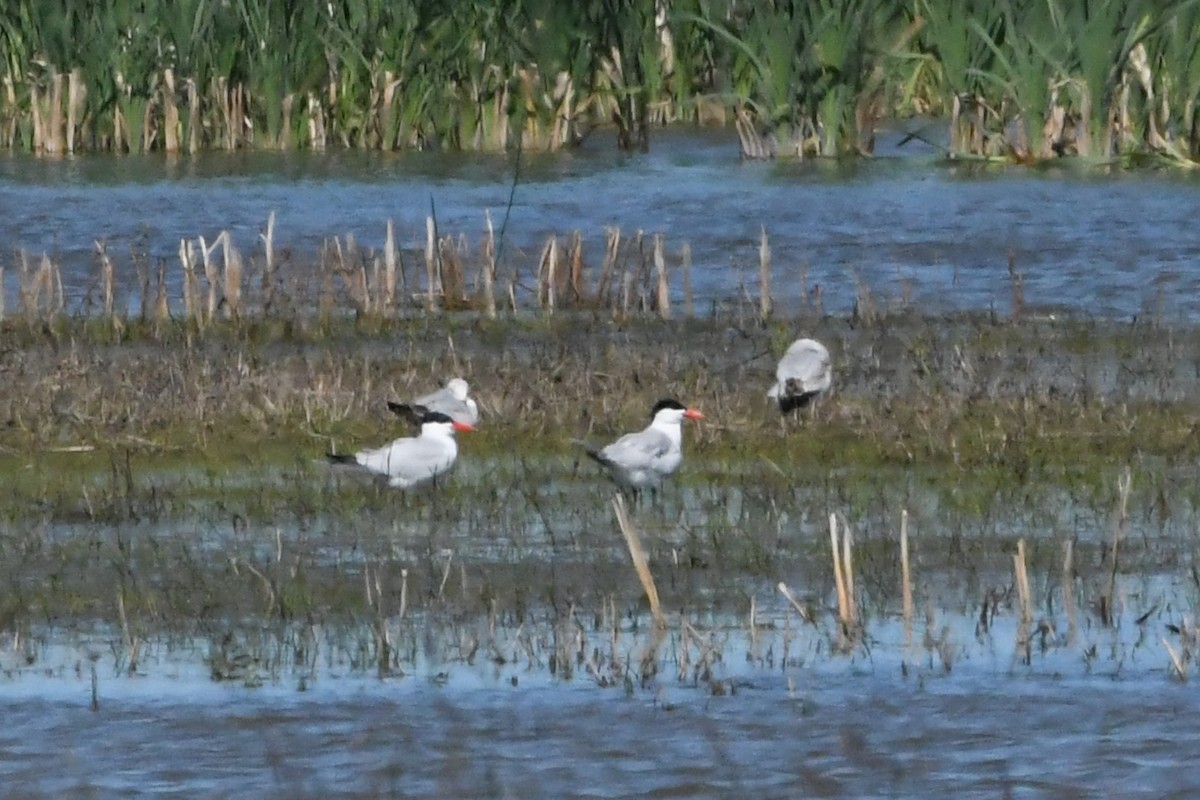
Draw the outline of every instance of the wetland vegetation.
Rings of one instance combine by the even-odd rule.
[[[219,320],[201,332],[180,320],[156,329],[129,321],[118,338],[94,319],[66,318],[49,325],[8,320],[1,371],[8,391],[0,408],[5,493],[0,551],[6,573],[0,615],[8,634],[28,643],[44,627],[111,624],[118,661],[136,669],[138,641],[168,634],[213,637],[212,676],[223,677],[221,641],[266,627],[290,638],[316,624],[363,632],[353,664],[387,673],[413,666],[393,640],[421,620],[477,619],[550,633],[584,614],[602,628],[646,612],[607,499],[612,488],[570,441],[635,427],[658,397],[674,394],[703,409],[708,421],[687,431],[685,466],[658,503],[634,508],[666,607],[684,616],[743,618],[757,602],[771,607],[774,583],[803,577],[804,612],[817,621],[833,613],[826,527],[832,513],[855,530],[856,605],[870,618],[893,619],[899,610],[898,527],[902,509],[911,515],[917,569],[916,604],[960,607],[1014,600],[1011,561],[1018,538],[1044,588],[1037,611],[1051,618],[1063,611],[1059,586],[1064,542],[1073,546],[1072,599],[1097,626],[1114,625],[1120,576],[1168,573],[1195,582],[1198,330],[1053,318],[927,317],[911,311],[870,317],[768,320],[728,310],[703,319],[618,318],[581,312],[503,319],[426,312],[384,322],[340,318],[303,335],[274,335],[258,320]],[[484,415],[479,432],[463,435],[456,472],[430,489],[402,492],[334,476],[321,454],[401,435],[384,403],[440,384],[446,374],[468,375]],[[834,353],[835,393],[812,413],[781,419],[765,395],[774,361],[799,328],[822,337]]]
[[[1195,3],[1136,0],[967,2],[854,0],[723,2],[664,0],[654,2],[473,2],[454,5],[368,0],[298,5],[272,0],[227,4],[205,0],[120,2],[111,6],[33,1],[8,3],[0,23],[0,146],[51,154],[89,151],[195,153],[203,149],[352,147],[374,149],[553,150],[574,145],[605,125],[623,148],[647,147],[655,129],[673,123],[733,126],[745,157],[870,154],[880,121],[928,114],[943,119],[943,132],[916,131],[914,135],[943,143],[948,156],[1033,162],[1067,154],[1194,165],[1199,157],[1200,13]]]

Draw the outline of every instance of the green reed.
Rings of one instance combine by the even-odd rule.
[[[745,156],[869,154],[878,121],[918,111],[949,114],[951,155],[1032,160],[1070,153],[1101,159],[1142,154],[1193,164],[1197,154],[1200,69],[1193,44],[1200,29],[1200,13],[1194,0],[1131,0],[966,2],[852,0],[720,2],[697,0],[558,3],[542,0],[461,3],[445,8],[417,1],[343,0],[322,5],[263,0],[227,4],[204,0],[122,0],[104,8],[62,0],[13,0],[0,22],[0,146],[49,153],[93,150],[190,152],[241,147],[506,150],[518,144],[549,151],[578,142],[599,126],[614,125],[619,147],[647,147],[654,126],[676,121],[736,123]]]

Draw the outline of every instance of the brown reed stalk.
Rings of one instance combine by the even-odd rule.
[[[270,210],[265,230],[259,234],[263,244],[265,260],[261,284],[263,313],[269,313],[273,306],[274,294],[276,261],[274,249],[275,211]]]
[[[644,312],[649,309],[646,294],[646,290],[649,285],[651,274],[650,260],[647,256],[646,249],[646,239],[644,230],[638,230],[635,236],[633,246],[637,253],[638,257],[634,282],[637,292],[638,309]]]
[[[384,248],[384,279],[381,314],[389,315],[395,310],[396,302],[398,254],[395,242],[395,236],[394,223],[392,219],[388,219],[386,227],[386,234]],[[403,276],[401,272],[401,281],[403,281]]]
[[[606,239],[605,254],[597,287],[596,294],[598,303],[602,305],[615,306],[614,291],[619,290],[620,284],[616,283],[617,267],[617,262],[620,249],[621,234],[619,228],[611,227],[606,227],[605,232]]]
[[[81,68],[75,67],[68,75],[67,108],[66,141],[67,153],[75,153],[77,128],[85,112],[84,106],[87,92]]]
[[[759,302],[760,320],[766,322],[771,316],[773,309],[773,304],[771,296],[771,253],[765,224],[761,229],[759,256]]]
[[[1186,683],[1188,678],[1186,665],[1165,637],[1159,637],[1162,643],[1167,651],[1176,675],[1182,683]]]
[[[62,314],[65,308],[65,297],[63,287],[60,264],[56,262],[50,262],[49,266],[50,276],[53,281],[53,308],[50,316],[57,316]]]
[[[846,577],[844,573],[843,550],[839,536],[837,518],[835,513],[830,513],[829,520],[831,543],[831,551],[839,617],[844,630],[848,630],[853,621],[851,606],[851,600]]]
[[[223,256],[224,260],[223,287],[226,318],[240,319],[242,315],[242,296],[243,262],[239,251],[233,243],[230,231],[222,231],[224,242]]]
[[[552,234],[547,240],[544,246],[539,260],[537,286],[539,306],[549,314],[553,314],[555,307],[555,283],[557,278],[558,254],[557,237]]]
[[[489,210],[485,210],[485,216],[487,232],[484,245],[484,257],[482,267],[483,299],[485,314],[490,319],[495,319],[497,315],[494,291],[494,285],[496,270],[496,264],[495,260],[496,254],[493,222]]]
[[[407,606],[408,578],[408,568],[401,568],[401,586],[398,613],[398,619],[403,620],[406,612]]]
[[[52,319],[56,311],[56,299],[54,275],[55,271],[53,264],[47,254],[43,253],[39,266],[36,279],[39,311],[39,316],[44,322]],[[41,297],[45,298],[43,304]]]
[[[1063,606],[1067,619],[1068,627],[1066,641],[1068,647],[1073,646],[1077,638],[1077,624],[1073,569],[1073,541],[1069,539],[1062,544],[1064,553],[1062,579],[1062,598]]]
[[[1017,270],[1015,254],[1011,249],[1008,254],[1008,273],[1010,281],[1011,303],[1011,316],[1014,321],[1019,320],[1022,315],[1024,302],[1023,285],[1024,277],[1023,273]]]
[[[1129,522],[1128,503],[1132,488],[1132,476],[1130,467],[1126,466],[1118,480],[1118,494],[1117,505],[1113,515],[1111,530],[1111,543],[1110,548],[1111,564],[1106,588],[1099,600],[1101,621],[1104,626],[1111,627],[1115,622],[1115,598],[1117,574],[1119,567],[1120,543],[1124,536]]]
[[[438,262],[440,266],[443,304],[443,308],[452,309],[462,307],[465,295],[465,288],[461,263],[466,250],[464,245],[455,243],[454,237],[446,237],[438,242]]]
[[[151,282],[150,270],[147,261],[146,254],[131,246],[131,261],[134,267],[139,286],[139,319],[144,322],[150,318],[152,300],[150,288]]]
[[[901,509],[900,547],[901,556],[902,599],[905,651],[910,651],[913,644],[913,598],[909,555],[908,514],[907,509]]]
[[[180,146],[180,119],[177,101],[176,83],[173,69],[169,67],[163,70],[159,96],[164,118],[163,131],[163,148],[166,153],[178,153]]]
[[[27,250],[21,249],[19,256],[18,289],[18,296],[21,312],[28,323],[32,323],[36,314],[36,298],[32,275],[29,265]]]
[[[690,319],[694,317],[694,301],[691,270],[692,264],[692,253],[689,243],[684,243],[681,250],[681,266],[683,274],[684,309],[685,318]]]
[[[748,629],[749,653],[756,656],[758,651],[757,640],[756,598],[753,593],[750,599],[750,606],[748,618]]]
[[[809,618],[806,610],[799,602],[790,589],[785,583],[781,581],[777,585],[777,589],[789,602],[799,615],[802,620],[807,622]]]
[[[321,248],[320,258],[321,290],[318,300],[318,317],[322,323],[327,323],[332,315],[335,303],[334,270],[330,262],[328,243]]]
[[[94,246],[101,263],[101,282],[103,301],[103,311],[105,318],[111,322],[113,318],[114,308],[114,265],[106,250],[106,244],[100,240],[94,240]]]
[[[383,266],[381,258],[377,255],[372,258],[371,274],[369,284],[372,291],[368,301],[370,312],[373,316],[382,317],[385,305],[384,299],[383,274]]]
[[[671,316],[669,288],[667,278],[664,250],[664,236],[660,233],[654,235],[653,256],[657,280],[656,303],[657,310],[662,320],[669,320]]]
[[[154,309],[154,318],[156,322],[161,324],[169,318],[169,305],[167,292],[166,269],[165,263],[160,259],[158,266],[156,280],[156,291]]]
[[[1016,647],[1019,653],[1023,653],[1023,662],[1028,665],[1031,660],[1031,651],[1032,639],[1031,635],[1033,614],[1031,593],[1029,583],[1026,563],[1026,552],[1024,539],[1018,539],[1017,552],[1013,557],[1014,561],[1014,575],[1020,609],[1020,620],[1016,636]]]
[[[0,322],[3,322],[6,316],[6,287],[4,279],[5,271],[3,265],[0,263]]]
[[[179,254],[183,275],[182,288],[185,322],[195,322],[199,327],[202,323],[199,312],[198,297],[198,288],[196,284],[194,243],[190,240],[182,238],[180,242]]]
[[[1027,570],[1026,549],[1024,539],[1018,539],[1017,552],[1014,556],[1014,573],[1020,608],[1020,618],[1023,625],[1031,625],[1033,618],[1032,599]]]
[[[46,153],[61,154],[65,152],[66,146],[64,116],[64,89],[66,82],[66,76],[52,68],[50,81],[48,125],[47,135],[44,144]]]
[[[623,496],[618,493],[613,498],[611,502],[617,521],[628,547],[634,567],[648,599],[656,628],[666,630],[666,619],[661,607],[657,590],[648,564],[648,560],[641,542],[640,535],[627,509]]]
[[[857,623],[859,616],[857,606],[857,594],[855,590],[853,562],[853,544],[852,529],[843,519],[842,527],[843,531],[842,538],[843,579],[845,584],[848,614],[848,620],[844,620],[848,627]]]
[[[199,151],[201,126],[200,119],[200,105],[198,88],[194,78],[186,79],[188,111],[189,118],[188,127],[188,154],[195,154]]]
[[[205,325],[211,323],[215,316],[218,306],[218,297],[219,277],[217,267],[211,256],[222,243],[225,235],[224,231],[214,242],[211,247],[207,245],[205,238],[200,235],[199,240],[204,272],[208,285],[207,303],[204,316]]]
[[[582,233],[577,228],[572,235],[568,256],[570,278],[569,283],[572,293],[572,303],[577,306],[583,303],[587,295],[587,288],[584,284],[583,265],[583,256]]]
[[[426,221],[426,241],[425,254],[427,281],[427,310],[432,311],[436,308],[437,286],[437,277],[438,267],[436,259],[437,250],[436,233],[436,224],[433,216],[427,216]]]

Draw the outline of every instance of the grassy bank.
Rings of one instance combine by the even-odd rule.
[[[734,126],[746,157],[869,154],[879,121],[919,113],[947,119],[950,156],[1035,161],[1069,153],[1106,160],[1120,155],[1194,165],[1200,153],[1197,52],[1200,12],[1193,3],[1116,0],[1079,4],[1025,1],[950,3],[937,0],[714,3],[685,0],[631,3],[475,2],[447,8],[418,2],[341,2],[301,5],[261,0],[232,5],[200,1],[118,3],[111,7],[28,1],[12,3],[0,21],[0,146],[51,154],[87,151],[194,153],[204,149],[361,147],[377,149],[552,150],[573,145],[599,126],[609,126],[621,148],[647,147],[657,126],[676,123]]]

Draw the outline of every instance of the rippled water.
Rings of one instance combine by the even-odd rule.
[[[1093,611],[1081,608],[1080,641],[1067,646],[1058,616],[1047,648],[1021,662],[1010,608],[985,636],[974,631],[980,592],[1012,584],[1006,542],[992,542],[986,568],[975,555],[960,572],[922,574],[919,589],[951,638],[905,651],[893,602],[875,597],[864,642],[847,654],[832,653],[829,596],[808,598],[824,615],[818,626],[794,630],[771,577],[709,574],[707,565],[667,571],[695,613],[688,618],[722,645],[711,682],[679,678],[678,616],[652,679],[604,686],[582,668],[569,680],[547,667],[553,634],[546,625],[524,651],[508,628],[505,663],[462,658],[460,644],[414,632],[404,677],[375,678],[348,641],[370,630],[330,631],[302,664],[286,658],[292,642],[266,626],[238,643],[260,659],[244,678],[215,682],[209,659],[217,636],[188,643],[151,633],[136,675],[127,675],[113,608],[98,609],[101,631],[87,634],[46,620],[37,645],[0,638],[0,796],[537,797],[1193,797],[1200,791],[1189,733],[1200,699],[1174,677],[1160,636],[1183,646],[1167,625],[1191,624],[1197,591],[1177,574],[1120,576],[1121,619],[1116,630],[1099,629]],[[578,153],[524,159],[507,230],[508,268],[528,269],[546,233],[582,230],[597,261],[605,225],[664,232],[670,249],[691,244],[699,296],[723,300],[754,279],[760,225],[771,233],[777,302],[798,301],[803,282],[822,285],[827,310],[849,310],[861,281],[883,302],[910,295],[925,310],[1009,306],[1008,253],[1022,272],[1027,303],[1087,314],[1200,319],[1200,183],[1192,176],[1146,172],[1105,174],[946,165],[908,150],[855,164],[740,163],[728,134],[664,134],[648,155],[621,155],[599,141]],[[389,217],[409,243],[421,240],[432,197],[443,232],[481,233],[486,209],[500,225],[511,187],[513,158],[335,153],[39,160],[10,155],[0,158],[0,257],[9,294],[15,293],[14,250],[52,251],[62,258],[67,289],[77,298],[93,287],[92,240],[104,237],[119,259],[143,235],[152,254],[173,264],[179,239],[230,229],[248,252],[270,211],[278,213],[278,245],[313,254],[324,238],[353,231],[361,243],[379,245]],[[548,570],[565,598],[575,582],[633,580],[603,504],[558,548],[533,511],[508,521],[538,546],[480,537],[454,553],[513,581]],[[1008,527],[981,524],[988,534],[1067,536],[1102,553],[1109,526],[1102,510],[1085,517],[1064,498]],[[380,552],[360,551],[357,531],[308,519],[293,546],[313,549],[359,593],[363,566]],[[1195,515],[1181,516],[1135,538],[1132,557],[1161,554],[1171,570],[1190,559]],[[270,561],[275,531],[241,530],[222,540],[209,520],[192,553]],[[828,588],[828,563],[809,558],[819,520],[791,521],[790,584]],[[749,643],[743,621],[700,619],[712,606],[742,606],[751,595],[760,601],[760,640]],[[893,563],[878,551],[861,576],[894,589]],[[640,636],[627,625],[612,675],[644,645],[645,615]],[[742,526],[740,491],[708,498]],[[1039,609],[1050,603],[1056,577],[1042,570],[1034,579]],[[476,635],[488,621],[448,617],[454,635]],[[417,564],[436,543],[432,532],[402,557]],[[1081,585],[1106,570],[1102,555],[1091,555]],[[941,539],[929,537],[924,556],[942,565]],[[34,551],[74,529],[27,538]],[[658,532],[660,568],[674,534]],[[464,513],[474,532],[497,527]],[[94,662],[98,708],[91,709]]]
[[[822,286],[826,310],[845,312],[862,284],[881,302],[912,300],[925,310],[1009,308],[1008,255],[1023,274],[1027,304],[1107,316],[1162,314],[1169,318],[1200,318],[1200,225],[1200,178],[1169,172],[1116,172],[1101,175],[1070,167],[1039,170],[940,163],[913,143],[896,150],[897,133],[881,143],[880,158],[848,164],[740,163],[731,133],[663,133],[648,154],[621,154],[599,138],[575,154],[524,157],[507,226],[502,269],[529,275],[547,233],[580,230],[593,263],[602,260],[604,226],[664,233],[672,256],[686,241],[693,249],[695,290],[700,299],[723,299],[756,282],[760,228],[767,227],[773,249],[774,297],[784,313],[798,303],[804,287]],[[278,213],[277,243],[312,261],[322,240],[352,231],[363,245],[382,246],[386,220],[394,218],[402,245],[424,243],[424,220],[434,203],[441,231],[482,238],[486,210],[501,227],[512,186],[515,158],[429,154],[388,155],[335,152],[327,155],[243,153],[171,159],[161,156],[48,160],[10,154],[0,158],[0,253],[52,251],[62,257],[68,291],[79,299],[93,280],[93,239],[104,239],[127,271],[129,245],[142,236],[152,255],[175,265],[180,238],[204,235],[210,240],[227,227],[245,252],[253,252],[270,211]]]
[[[317,797],[878,797],[1190,797],[1200,790],[1200,777],[1187,768],[1194,744],[1187,732],[1200,708],[1196,692],[1172,679],[1164,653],[1129,614],[1114,632],[1084,628],[1078,648],[1055,636],[1025,664],[1013,649],[1014,619],[998,616],[989,634],[973,634],[970,617],[947,616],[952,667],[919,643],[906,660],[898,623],[869,625],[868,644],[841,656],[827,651],[817,630],[773,616],[751,647],[743,629],[719,632],[722,656],[713,666],[723,692],[677,674],[681,643],[674,637],[662,647],[660,674],[646,683],[603,687],[581,669],[572,680],[556,679],[519,656],[506,664],[420,664],[407,676],[379,680],[355,673],[328,651],[315,670],[286,668],[259,688],[207,681],[198,661],[176,647],[149,646],[140,676],[114,675],[99,657],[98,709],[92,710],[89,653],[102,641],[80,642],[81,667],[46,671],[4,659],[4,726],[0,727],[0,780],[18,796]],[[646,642],[635,634],[622,645],[633,659]],[[72,649],[56,648],[44,657],[68,657]],[[1147,623],[1157,631],[1168,612]],[[1091,662],[1080,654],[1096,645]]]

